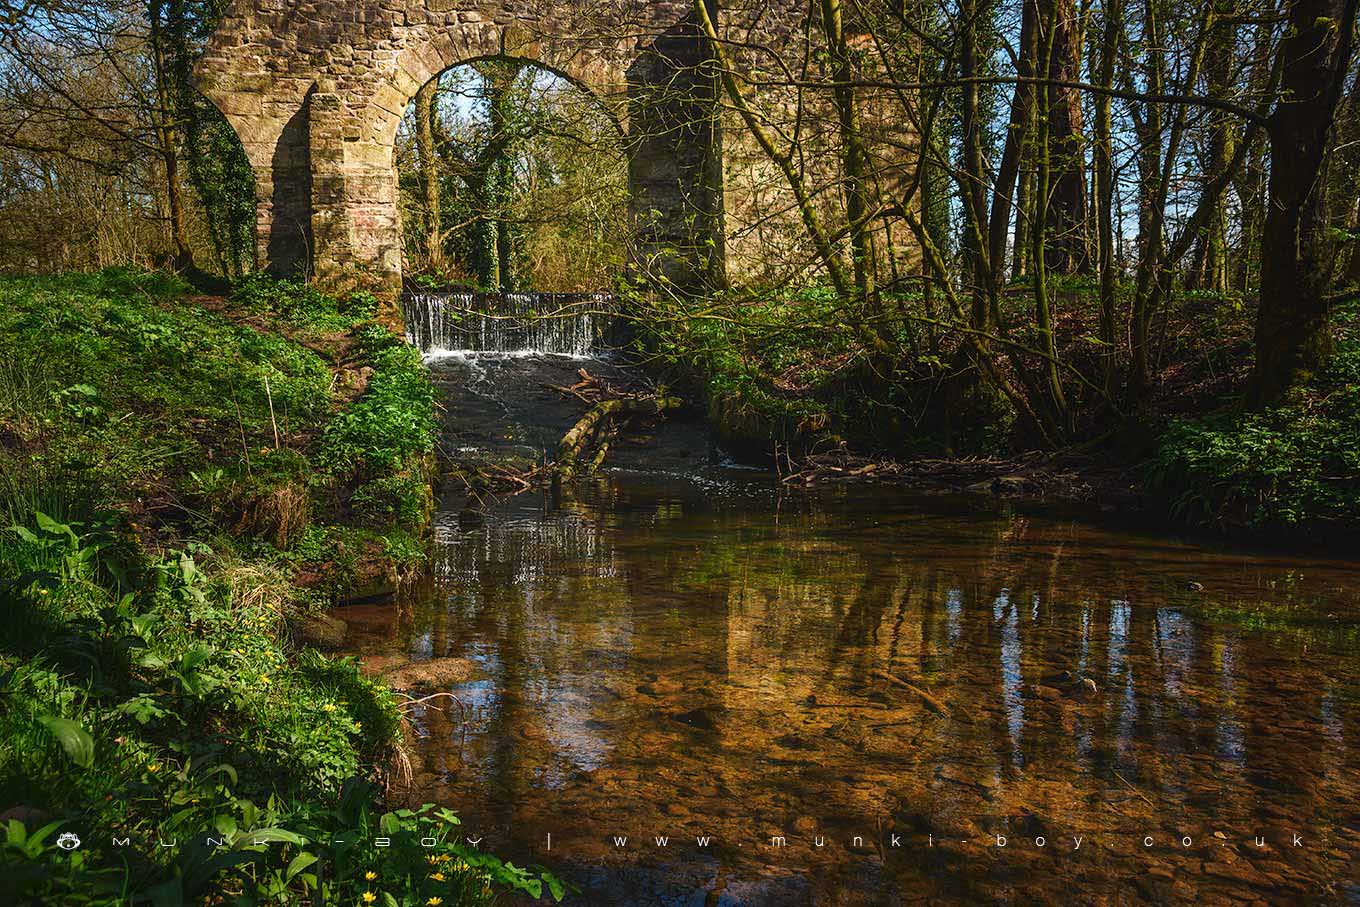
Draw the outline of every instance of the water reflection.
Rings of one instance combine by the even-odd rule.
[[[416,799],[446,801],[499,848],[560,867],[588,892],[577,904],[1355,903],[1353,860],[1360,848],[1355,570],[1348,565],[1251,558],[1007,511],[977,511],[866,489],[789,500],[754,478],[726,495],[622,473],[564,502],[521,496],[469,531],[441,522],[435,586],[412,608],[355,612],[354,648],[366,654],[471,659],[478,676],[452,688],[466,709],[421,714]]]

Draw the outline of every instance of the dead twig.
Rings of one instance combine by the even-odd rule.
[[[886,671],[878,670],[871,673],[874,677],[888,682],[915,695],[929,711],[939,716],[954,718],[952,711],[947,705],[933,695],[901,678]]]

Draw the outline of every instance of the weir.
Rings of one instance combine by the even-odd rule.
[[[526,292],[476,293],[468,291],[413,291],[402,295],[402,306],[408,341],[423,353],[435,355],[453,352],[489,352],[562,355],[585,358],[603,350],[603,333],[609,323],[614,296],[603,293],[536,293]]]

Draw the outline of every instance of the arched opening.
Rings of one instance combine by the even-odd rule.
[[[466,61],[449,68],[422,87],[408,105],[397,131],[395,159],[402,226],[403,270],[409,284],[462,288],[486,292],[583,293],[610,289],[626,266],[629,192],[627,162],[620,124],[590,91],[563,74],[524,57],[496,56]]]
[[[199,260],[198,264],[230,280],[237,280],[255,268],[254,232],[256,225],[255,181],[246,151],[234,127],[206,96],[193,90],[181,112],[183,146],[187,175],[197,203],[193,225],[196,243],[207,253],[208,262]]]
[[[722,158],[716,78],[705,60],[706,40],[668,4],[646,4],[627,14],[608,5],[586,4],[577,16],[511,16],[512,22],[447,8],[373,36],[351,22],[328,36],[344,40],[319,47],[309,21],[288,9],[238,0],[242,9],[227,15],[196,70],[196,77],[241,137],[256,183],[256,256],[266,269],[283,274],[303,263],[315,279],[332,288],[364,287],[388,296],[401,289],[404,276],[434,270],[410,252],[402,222],[414,223],[409,166],[404,187],[398,161],[398,133],[407,119],[409,136],[416,134],[407,111],[423,88],[450,69],[508,57],[541,71],[528,81],[539,97],[576,98],[581,116],[557,117],[568,128],[535,132],[537,148],[557,145],[557,165],[519,169],[534,192],[509,195],[519,206],[502,221],[534,226],[523,266],[511,286],[598,288],[627,259],[630,284],[664,286],[666,291],[695,296],[724,285]],[[554,223],[545,200],[572,200],[567,170],[607,159],[592,153],[568,153],[570,135],[591,121],[617,123],[618,133],[596,129],[616,149],[605,179],[578,177],[576,199]],[[464,285],[502,285],[499,255],[496,274],[467,260],[463,269]],[[600,239],[580,248],[573,230],[584,221]],[[264,58],[256,53],[263,33],[279,51]],[[608,237],[626,222],[624,243],[603,242]],[[441,209],[440,230],[454,223]],[[410,138],[408,161],[418,161]]]

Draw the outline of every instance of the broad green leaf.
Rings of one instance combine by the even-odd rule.
[[[266,828],[239,832],[232,843],[239,845],[247,846],[257,842],[282,842],[301,845],[306,843],[306,839],[302,836],[282,828]]]
[[[77,765],[87,768],[92,765],[94,757],[94,739],[77,721],[53,716],[43,716],[39,720],[59,742],[66,753]]]
[[[300,853],[291,860],[285,871],[285,879],[290,882],[301,872],[308,867],[316,863],[318,858],[313,854],[306,852]]]
[[[14,532],[24,541],[30,544],[39,544],[39,539],[32,531],[21,525],[14,525],[9,528]]]
[[[26,850],[33,856],[38,857],[42,842],[52,835],[63,824],[65,820],[54,820],[28,835],[24,845]]]
[[[70,525],[59,522],[41,511],[35,511],[34,515],[36,523],[42,531],[54,535],[65,535],[73,545],[78,545],[79,538]]]
[[[180,558],[179,565],[183,582],[187,585],[192,585],[198,575],[198,570],[193,558],[188,553],[183,553]]]

